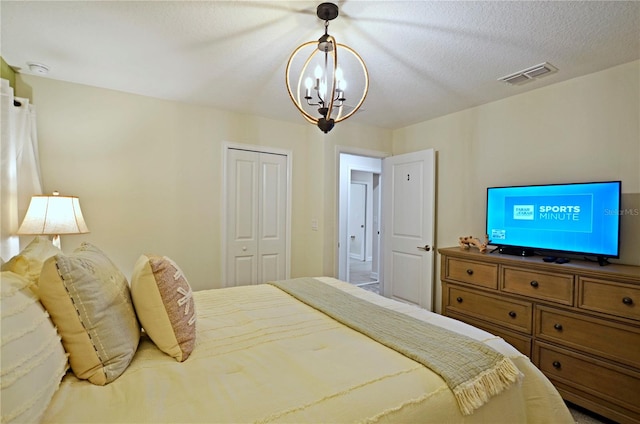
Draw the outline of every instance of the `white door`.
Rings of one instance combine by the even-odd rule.
[[[422,151],[385,158],[382,165],[383,188],[382,192],[383,206],[383,270],[384,279],[383,292],[385,296],[418,305],[431,311],[433,307],[433,301],[434,227],[435,173],[434,166],[434,150],[430,149]]]
[[[286,228],[287,218],[287,157],[284,155],[234,149],[229,149],[227,153],[226,246],[226,286],[233,286],[255,284],[286,278],[287,256]]]
[[[366,184],[360,183],[351,183],[349,206],[349,230],[350,234],[349,247],[350,258],[356,259],[361,261],[365,261],[366,231],[365,233],[366,221],[366,203],[367,201]]]

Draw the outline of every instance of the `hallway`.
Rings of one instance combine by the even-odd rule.
[[[372,269],[372,261],[363,261],[350,258],[349,261],[349,279],[350,283],[358,286],[366,290],[379,294],[379,284],[377,279],[371,277]]]

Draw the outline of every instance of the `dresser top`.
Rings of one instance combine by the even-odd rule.
[[[502,254],[497,251],[490,253],[492,249],[488,249],[486,253],[480,253],[477,248],[471,247],[467,250],[457,247],[438,248],[439,254],[469,260],[473,260],[506,265],[519,266],[557,273],[575,273],[596,278],[609,279],[614,278],[618,280],[622,279],[626,282],[640,284],[640,266],[616,264],[612,263],[608,265],[602,266],[595,262],[577,259],[573,259],[569,262],[561,264],[553,262],[543,262],[543,256],[538,255],[523,257],[519,256]]]

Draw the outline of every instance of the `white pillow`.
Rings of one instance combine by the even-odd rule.
[[[67,357],[59,336],[46,311],[29,288],[31,281],[11,271],[2,271],[0,279],[1,290],[0,294],[1,336],[0,407],[2,423],[16,423],[39,422],[68,367]]]
[[[25,277],[33,283],[37,284],[44,262],[49,258],[57,254],[63,253],[60,249],[54,246],[51,240],[44,236],[36,236],[19,254],[13,257],[1,267],[2,271],[11,271]]]

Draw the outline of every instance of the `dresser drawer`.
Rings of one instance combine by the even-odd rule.
[[[498,289],[498,264],[487,264],[453,258],[447,258],[446,263],[445,279],[449,279],[472,284],[488,288]]]
[[[590,394],[634,412],[635,414],[640,413],[640,405],[637,397],[640,392],[640,373],[564,349],[541,343],[534,342],[534,362],[552,381],[556,381],[586,393]]]
[[[504,266],[502,269],[502,289],[503,291],[567,305],[573,305],[574,291],[574,276],[569,274],[549,273],[532,271],[524,269],[520,269]]]
[[[503,339],[527,357],[531,357],[531,351],[532,343],[531,338],[517,333],[513,333],[500,327],[453,312],[448,312],[447,316],[461,321],[488,332]]]
[[[620,324],[597,318],[541,306],[536,306],[535,315],[535,336],[540,339],[550,341],[597,355],[636,367],[640,367],[640,328]]]
[[[586,278],[582,278],[578,281],[580,286],[578,307],[584,309],[600,312],[622,317],[640,320],[640,287],[625,284]]]
[[[510,329],[530,334],[532,333],[532,304],[528,302],[502,298],[495,296],[461,288],[448,286],[448,302],[447,309],[451,311],[460,313],[501,325]]]

